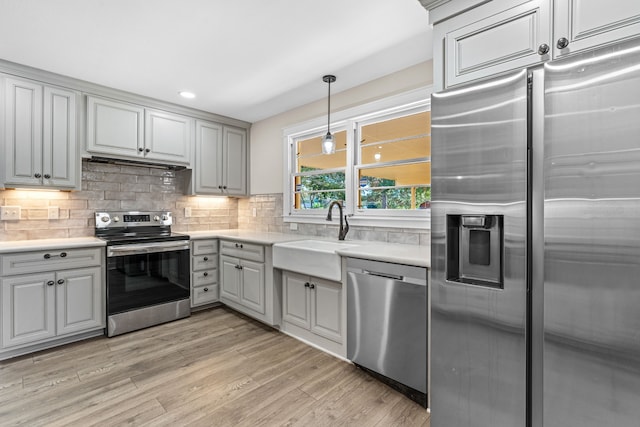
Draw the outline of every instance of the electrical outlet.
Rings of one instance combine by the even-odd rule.
[[[48,219],[51,220],[55,220],[59,219],[59,208],[56,206],[51,206],[53,207],[48,207]]]
[[[257,216],[257,210],[256,208],[252,208],[252,216],[255,217]]]
[[[298,229],[298,224],[296,223],[290,223],[290,225],[289,226],[291,231],[297,231]]]
[[[4,206],[0,207],[0,220],[19,220],[20,218],[21,212],[21,208],[18,206]]]
[[[192,216],[192,212],[191,207],[185,207],[184,210],[184,215],[187,219],[188,218]]]

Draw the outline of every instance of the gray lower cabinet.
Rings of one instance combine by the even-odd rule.
[[[2,178],[4,186],[11,187],[70,189],[80,189],[79,166],[80,162],[77,140],[77,110],[76,105],[77,93],[68,89],[46,85],[36,81],[11,77],[4,77],[4,135],[0,136],[4,141],[3,159],[5,172]]]
[[[282,276],[282,327],[283,331],[304,339],[330,351],[344,356],[344,330],[343,289],[341,283],[288,271],[283,271]]]
[[[191,240],[191,307],[193,308],[210,304],[219,301],[218,268],[218,239],[206,239],[204,240]]]
[[[274,273],[272,259],[272,249],[270,245],[264,245],[240,241],[233,241],[220,239],[220,301],[226,305],[245,314],[270,325],[279,325],[281,316],[280,299],[274,287]]]
[[[2,320],[0,360],[6,354],[13,355],[17,349],[23,349],[22,353],[28,352],[31,345],[34,350],[58,344],[57,339],[70,337],[92,331],[101,333],[105,325],[104,305],[105,301],[104,270],[102,262],[104,252],[102,248],[15,253],[0,256],[1,276],[0,280]],[[25,274],[25,270],[33,272]],[[84,264],[82,268],[77,267]]]

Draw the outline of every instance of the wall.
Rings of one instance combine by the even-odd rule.
[[[283,193],[284,156],[283,129],[292,125],[326,115],[327,99],[323,99],[252,124],[251,133],[250,186],[252,195]],[[431,85],[433,81],[432,61],[427,61],[356,87],[339,93],[331,94],[331,111],[335,112],[422,87]],[[340,76],[338,74],[336,83],[332,84],[332,92],[339,89]],[[326,85],[319,76],[318,85]]]
[[[88,162],[84,161],[82,168],[82,191],[72,192],[13,190],[0,190],[0,206],[21,206],[21,219],[17,221],[0,221],[0,240],[11,240],[94,236],[94,212],[100,210],[170,210],[174,216],[173,230],[185,232],[199,230],[229,229],[238,227],[238,200],[224,197],[199,197],[183,195],[183,174],[170,170],[136,166],[123,166]],[[59,207],[59,220],[48,220],[48,207]],[[184,218],[185,207],[191,207],[191,217]]]

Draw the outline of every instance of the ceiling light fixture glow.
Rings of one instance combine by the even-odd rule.
[[[179,94],[182,97],[187,99],[191,99],[195,98],[195,94],[191,92],[185,91],[180,91]]]
[[[331,154],[335,153],[335,145],[336,147],[335,139],[330,132],[330,87],[331,83],[336,81],[336,76],[332,75],[326,75],[322,77],[324,82],[328,83],[328,102],[327,125],[327,131],[326,135],[322,139],[322,154]]]

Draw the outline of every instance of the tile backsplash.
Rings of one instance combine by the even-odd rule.
[[[100,210],[156,210],[165,209],[171,211],[174,217],[173,230],[185,232],[189,231],[237,228],[238,199],[217,197],[186,196],[182,194],[182,174],[177,171],[139,166],[124,166],[83,161],[82,166],[82,190],[71,192],[54,191],[0,190],[0,206],[19,206],[21,210],[20,220],[0,221],[0,240],[12,240],[92,236],[94,232],[94,212]],[[57,208],[58,219],[48,219],[50,207]],[[185,217],[185,207],[191,207],[191,217]]]
[[[326,224],[298,224],[298,230],[292,231],[283,220],[282,194],[263,194],[241,199],[220,197],[185,196],[182,192],[184,186],[182,173],[170,170],[139,166],[105,164],[82,161],[82,190],[72,192],[54,191],[0,190],[0,206],[17,206],[21,208],[20,220],[0,221],[0,241],[94,236],[94,211],[103,210],[170,210],[174,217],[173,230],[180,232],[236,228],[259,231],[282,232],[327,237],[338,236],[338,221]],[[361,227],[352,225],[348,235],[348,239],[424,245],[430,244],[429,230],[374,227]],[[59,219],[48,219],[50,207],[57,215]],[[189,218],[184,215],[187,206],[191,210]]]
[[[282,194],[254,195],[247,199],[239,199],[238,204],[238,228],[258,231],[279,232],[327,237],[334,237],[338,235],[339,226],[337,221],[325,224],[309,224],[301,223],[297,224],[298,229],[294,231],[290,230],[289,223],[283,223],[283,198]],[[430,230],[375,227],[366,227],[350,225],[350,229],[347,239],[409,244],[420,245],[430,245]]]

